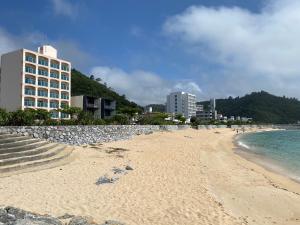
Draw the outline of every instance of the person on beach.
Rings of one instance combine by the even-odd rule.
[[[236,131],[237,135],[239,132],[238,128]]]

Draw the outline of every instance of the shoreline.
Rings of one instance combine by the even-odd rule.
[[[251,147],[247,146],[243,143],[239,142],[243,135],[245,134],[249,134],[259,132],[274,132],[282,130],[280,129],[277,129],[273,130],[266,130],[252,131],[241,134],[234,136],[233,141],[235,148],[233,149],[235,153],[245,159],[262,167],[268,171],[285,177],[299,184],[300,184],[300,177],[297,175],[292,173],[287,169],[283,166],[278,163],[277,161],[273,160],[262,154],[251,151]]]
[[[156,132],[152,134],[135,136],[131,139],[76,148],[74,152],[74,160],[70,163],[59,167],[0,178],[0,205],[9,205],[29,211],[58,217],[67,213],[71,215],[91,216],[99,224],[108,219],[121,221],[128,225],[202,224],[239,225],[276,224],[294,225],[300,222],[300,205],[299,184],[283,176],[273,173],[235,153],[233,140],[235,136],[234,130],[225,128],[213,130],[196,130],[192,129],[168,132]],[[97,181],[104,176],[114,178],[112,183],[96,185]],[[124,170],[128,164],[133,170]],[[119,169],[126,172],[115,173]]]

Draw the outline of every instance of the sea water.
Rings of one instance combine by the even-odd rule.
[[[273,131],[253,133],[248,133],[238,136],[237,142],[240,147],[240,153],[245,155],[250,156],[251,160],[255,161],[260,164],[268,168],[284,174],[297,181],[300,182],[300,130],[289,130],[285,131]]]

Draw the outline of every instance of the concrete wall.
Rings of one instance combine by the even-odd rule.
[[[18,109],[21,109],[22,105],[22,82],[23,54],[23,50],[18,50],[1,56],[1,73],[0,96],[0,107],[5,109],[9,111],[14,111]]]
[[[0,133],[10,133],[28,136],[32,136],[32,137],[46,140],[52,142],[56,142],[74,145],[78,145],[121,140],[130,138],[135,135],[148,134],[156,131],[167,130],[177,130],[186,129],[191,126],[185,125],[175,125],[169,126],[149,125],[100,125],[98,126],[34,126],[6,127],[0,127]]]

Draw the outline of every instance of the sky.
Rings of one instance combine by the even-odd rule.
[[[221,98],[241,96],[254,91],[264,90],[276,95],[300,98],[300,0],[166,0],[160,1],[138,0],[33,0],[11,0],[1,2],[0,15],[0,54],[22,48],[36,50],[40,44],[50,44],[57,48],[59,57],[71,61],[73,67],[88,75],[93,75],[100,78],[121,95],[125,94],[127,98],[141,105],[165,102],[167,93],[174,91],[184,91],[196,94],[199,101],[211,98]]]

